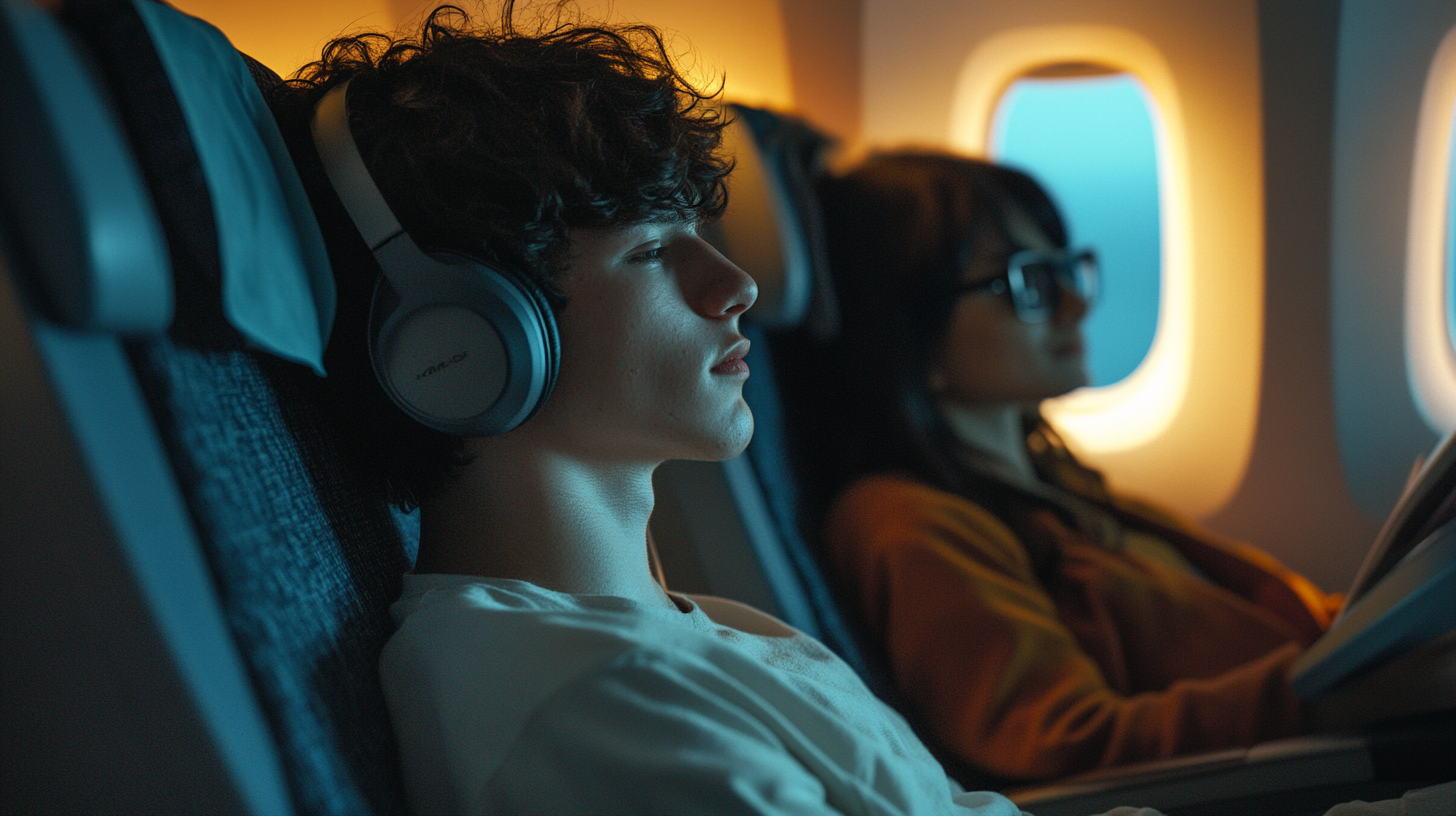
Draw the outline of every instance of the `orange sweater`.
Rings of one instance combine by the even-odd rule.
[[[1048,588],[1035,576],[1026,551],[1008,527],[973,502],[902,477],[880,476],[860,480],[839,497],[830,515],[826,541],[838,575],[858,600],[868,623],[883,640],[895,679],[918,719],[941,745],[967,763],[1002,776],[1026,779],[1052,778],[1094,768],[1238,746],[1297,733],[1301,709],[1286,682],[1289,664],[1328,626],[1338,601],[1252,546],[1223,541],[1148,506],[1117,499],[1114,511],[1123,526],[1152,534],[1175,547],[1210,580],[1095,543],[1047,512],[1034,520],[1063,552],[1059,578]]]

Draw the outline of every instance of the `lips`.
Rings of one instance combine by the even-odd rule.
[[[733,345],[720,361],[709,369],[711,374],[726,376],[742,376],[746,377],[749,373],[749,367],[744,359],[750,348],[750,342],[746,339],[742,339]]]

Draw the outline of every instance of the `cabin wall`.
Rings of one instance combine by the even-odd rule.
[[[313,0],[304,3],[293,0],[177,0],[171,4],[180,10],[209,22],[223,32],[237,48],[285,77],[306,63],[317,58],[325,42],[346,31],[368,29],[391,30],[399,23],[399,0]]]
[[[1248,470],[1231,502],[1205,521],[1227,535],[1255,541],[1330,591],[1347,587],[1377,529],[1379,516],[1361,511],[1346,485],[1336,430],[1331,341],[1331,195],[1337,63],[1341,10],[1338,0],[1277,0],[1258,4],[1264,133],[1265,259],[1265,336],[1257,431]]]
[[[1202,460],[1166,444],[1138,472],[1101,459],[1114,481],[1195,515],[1217,531],[1256,542],[1327,589],[1344,589],[1409,472],[1412,460],[1437,439],[1414,405],[1407,370],[1402,312],[1414,128],[1427,69],[1442,37],[1456,22],[1456,5],[1438,0],[1393,5],[1379,0],[1273,0],[1219,3],[1189,0],[864,0],[864,139],[865,144],[951,146],[957,77],[976,46],[1003,32],[1034,25],[1112,25],[1133,31],[1158,47],[1186,96],[1190,158],[1196,168],[1211,159],[1194,141],[1223,129],[1225,151],[1230,139],[1257,138],[1255,170],[1223,175],[1258,212],[1257,222],[1239,227],[1263,242],[1250,262],[1261,267],[1263,304],[1249,443],[1228,490],[1215,503],[1163,475],[1180,471],[1198,478]],[[1194,231],[1227,228],[1223,216],[1205,208],[1193,221]],[[1229,117],[1237,119],[1241,133],[1230,132]]]
[[[781,0],[797,112],[824,131],[841,139],[848,148],[861,141],[863,120],[862,60],[863,56],[862,18],[864,4],[859,0]]]
[[[1346,0],[1342,6],[1333,151],[1332,276],[1335,403],[1345,477],[1366,513],[1379,517],[1393,505],[1415,456],[1427,452],[1437,438],[1414,404],[1407,363],[1404,312],[1405,271],[1416,125],[1427,73],[1441,39],[1456,25],[1456,4],[1434,0],[1413,0],[1394,6],[1374,0]]]
[[[650,23],[668,35],[670,47],[700,86],[712,88],[724,79],[727,99],[798,112],[829,133],[852,140],[860,127],[860,3],[856,0],[735,0],[730,9],[716,2],[674,0],[583,0],[574,7],[585,19]],[[417,0],[318,0],[304,4],[285,0],[177,0],[174,5],[217,26],[241,49],[285,77],[315,57],[328,40],[348,31],[410,29],[436,4]],[[523,3],[523,19],[533,19],[532,6]],[[491,15],[497,7],[491,3],[477,14]]]
[[[1441,39],[1456,25],[1456,6],[1448,2],[1408,2],[1397,6],[1377,0],[1275,0],[1259,3],[1265,127],[1266,263],[1266,334],[1258,435],[1247,475],[1233,501],[1207,521],[1216,529],[1256,541],[1330,590],[1346,587],[1384,517],[1393,506],[1417,456],[1427,453],[1438,438],[1416,405],[1408,366],[1405,313],[1407,247],[1416,126],[1426,75]]]

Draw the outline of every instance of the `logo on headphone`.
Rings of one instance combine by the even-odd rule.
[[[468,355],[468,351],[462,351],[454,356],[429,367],[416,375],[415,379],[418,380],[428,377],[465,359]]]

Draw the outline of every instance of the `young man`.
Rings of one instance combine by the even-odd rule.
[[[755,283],[698,236],[697,225],[723,211],[729,162],[717,154],[722,123],[716,108],[678,73],[652,28],[566,26],[528,34],[513,29],[508,9],[499,28],[475,29],[454,9],[435,13],[414,40],[367,35],[336,41],[277,100],[286,130],[294,133],[346,81],[348,127],[372,179],[415,243],[472,255],[506,268],[543,292],[559,330],[560,363],[554,391],[524,423],[493,436],[465,436],[426,429],[386,396],[376,335],[393,297],[374,294],[380,268],[342,212],[319,214],[330,240],[341,294],[338,321],[327,360],[334,412],[359,438],[361,466],[374,470],[395,501],[420,504],[422,528],[418,563],[393,611],[400,626],[380,664],[412,807],[419,813],[1019,813],[1000,795],[959,791],[909,728],[825,647],[761,613],[730,601],[668,594],[654,579],[646,550],[654,468],[668,458],[722,459],[742,452],[754,427],[740,390],[748,372],[738,320],[756,298]],[[467,357],[462,352],[411,374],[420,381]],[[324,173],[304,166],[304,176],[318,184]]]

